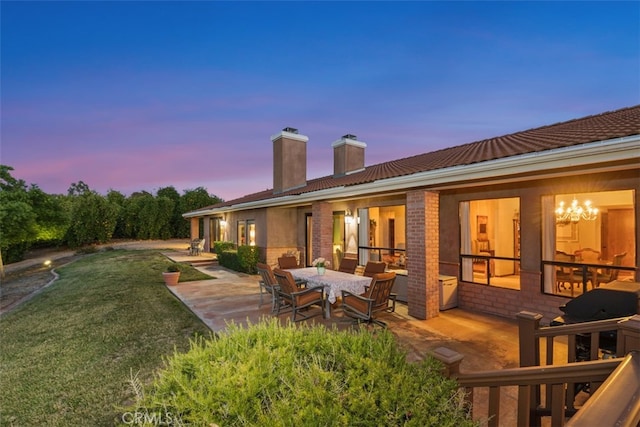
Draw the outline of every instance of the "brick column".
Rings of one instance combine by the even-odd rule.
[[[407,220],[408,291],[408,314],[419,319],[427,319],[438,316],[439,310],[439,194],[434,192],[412,191],[407,194],[406,210]]]
[[[320,202],[312,204],[312,260],[322,256],[327,260],[332,261],[332,255],[333,215],[332,204],[325,202]]]

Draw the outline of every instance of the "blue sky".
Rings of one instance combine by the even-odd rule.
[[[13,175],[50,193],[65,193],[70,184],[81,180],[103,195],[111,188],[128,194],[173,185],[180,192],[200,186],[226,200],[272,187],[272,147],[270,136],[289,126],[308,136],[308,179],[331,174],[333,166],[331,143],[349,132],[368,144],[364,161],[368,165],[634,105],[640,104],[640,2],[267,2],[123,2],[1,2],[1,163],[14,167]]]

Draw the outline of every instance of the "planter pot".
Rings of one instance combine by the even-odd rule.
[[[166,285],[170,286],[174,286],[178,284],[179,278],[180,276],[180,272],[163,272],[162,274]]]

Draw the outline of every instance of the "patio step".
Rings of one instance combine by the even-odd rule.
[[[190,259],[189,264],[194,267],[202,267],[218,265],[218,260],[213,258],[204,258],[206,259],[198,260],[191,260]]]

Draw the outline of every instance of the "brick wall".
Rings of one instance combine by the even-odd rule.
[[[459,307],[468,310],[482,312],[513,319],[519,311],[528,311],[543,315],[542,323],[547,324],[556,317],[562,314],[558,307],[567,302],[566,298],[542,294],[540,288],[540,272],[534,272],[520,271],[521,290],[514,290],[491,286],[461,282],[458,287],[458,299]]]

